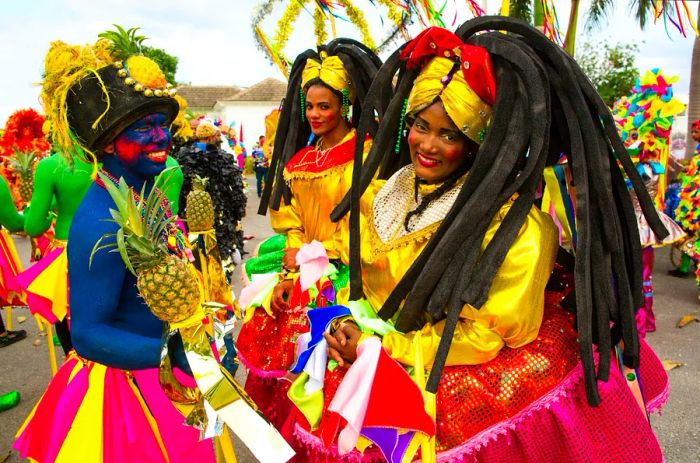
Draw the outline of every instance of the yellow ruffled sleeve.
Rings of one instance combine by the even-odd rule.
[[[286,204],[283,198],[278,211],[269,208],[271,225],[273,229],[276,233],[286,235],[287,241],[286,246],[290,248],[300,248],[305,242],[305,235],[303,223],[298,210],[298,206],[296,198],[292,195],[290,204]]]
[[[462,310],[446,361],[446,365],[465,365],[485,363],[496,357],[503,346],[518,348],[536,339],[542,319],[544,307],[544,290],[553,268],[557,250],[557,230],[550,217],[533,207],[495,277],[484,305],[478,310],[467,304]],[[422,346],[424,366],[432,367],[445,324],[444,320],[434,324],[426,324],[422,330],[405,334],[391,333],[383,337],[383,345],[393,358],[405,365],[414,365],[416,346]],[[510,205],[506,205],[489,227],[482,247],[482,251],[493,237]]]

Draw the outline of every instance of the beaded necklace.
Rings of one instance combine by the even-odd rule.
[[[178,256],[188,255],[189,248],[187,247],[183,232],[179,225],[179,221],[171,220],[166,225],[162,234],[161,239],[167,248],[169,252]],[[130,186],[129,186],[135,206],[140,207],[141,218],[145,217],[144,203],[140,195]],[[172,214],[169,202],[163,195],[157,216],[160,216],[162,211],[167,219],[171,218]],[[109,179],[115,186],[119,186],[119,180],[111,174],[100,167],[99,173]],[[99,186],[106,189],[106,185],[99,175],[95,181]],[[160,191],[153,187],[156,192]]]

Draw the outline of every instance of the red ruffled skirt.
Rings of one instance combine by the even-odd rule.
[[[277,314],[274,319],[261,308],[257,308],[251,320],[243,325],[236,342],[239,361],[249,370],[245,386],[246,391],[262,412],[276,428],[282,431],[294,408],[287,396],[287,391],[291,383],[285,377],[287,370],[294,362],[296,351],[296,340],[300,335],[309,331],[308,319],[305,311],[292,311]]]

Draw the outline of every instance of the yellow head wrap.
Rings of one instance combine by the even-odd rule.
[[[327,85],[341,93],[346,88],[350,102],[354,101],[355,94],[350,77],[341,60],[338,56],[328,56],[325,51],[320,53],[321,62],[309,57],[302,73],[302,89],[313,79],[318,78]]]
[[[453,71],[455,62],[447,58],[436,57],[423,67],[415,82],[408,99],[407,114],[415,115],[434,102],[439,98],[450,118],[461,131],[469,138],[479,144],[483,140],[482,132],[488,125],[491,116],[492,108],[477,95],[468,84],[459,68]],[[451,77],[447,85],[443,83]]]

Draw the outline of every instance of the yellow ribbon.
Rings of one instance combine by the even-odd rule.
[[[349,101],[354,102],[355,92],[350,77],[341,60],[338,56],[329,56],[324,52],[320,52],[321,61],[311,58],[309,58],[302,72],[302,89],[312,80],[318,78],[324,83],[340,93],[343,89],[347,89]]]
[[[422,347],[420,343],[421,336],[414,336],[413,340],[415,356],[414,381],[422,391],[426,411],[433,420],[436,421],[436,401],[435,394],[425,390],[426,381],[425,378],[425,370]],[[428,439],[421,442],[420,446],[421,450],[421,461],[424,463],[436,463],[436,437],[433,436]],[[408,455],[413,453],[405,452]]]

